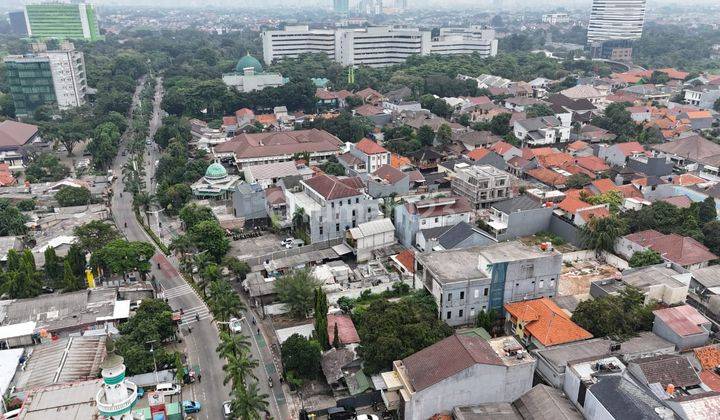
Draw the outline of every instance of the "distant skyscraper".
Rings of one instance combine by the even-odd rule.
[[[334,11],[337,13],[348,13],[349,9],[349,0],[334,0]]]
[[[592,47],[594,56],[623,60],[628,60],[632,50],[632,41],[638,40],[641,36],[645,17],[646,0],[593,0],[590,20],[587,34],[588,44]]]
[[[37,38],[82,39],[88,39],[93,41],[103,39],[100,33],[93,5],[82,3],[78,4],[58,3],[42,3],[40,4],[32,4],[25,6],[25,17],[29,36]]]

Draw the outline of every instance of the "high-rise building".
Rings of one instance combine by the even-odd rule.
[[[83,53],[75,50],[72,43],[63,42],[59,50],[47,51],[45,44],[34,44],[34,53],[23,55],[11,55],[4,58],[6,70],[6,77],[15,106],[17,116],[28,116],[41,105],[53,105],[62,110],[83,105],[86,101],[87,86]]]
[[[497,55],[498,45],[498,41],[495,36],[495,30],[484,28],[480,26],[471,26],[467,28],[441,28],[438,37],[432,40],[430,53],[435,54],[445,55],[468,54],[477,53],[484,57],[494,56]]]
[[[334,60],[335,56],[335,31],[331,29],[310,29],[308,25],[300,26],[286,26],[284,30],[272,31],[264,31],[261,35],[263,43],[263,58],[265,63],[269,65],[275,60],[281,60],[285,58],[294,58],[303,53],[324,53]]]
[[[334,11],[337,13],[347,14],[349,11],[349,0],[335,0],[333,1]]]
[[[588,42],[594,52],[592,56],[620,60],[630,60],[632,52],[632,42],[641,38],[645,16],[646,0],[593,0],[587,36]]]
[[[28,36],[38,38],[78,39],[99,40],[104,38],[100,33],[93,5],[84,3],[77,4],[59,3],[40,3],[25,6],[25,14]]]
[[[11,33],[21,36],[27,36],[27,28],[24,11],[16,11],[12,12],[9,12],[8,15],[9,20],[11,29]]]
[[[352,65],[365,65],[371,67],[382,67],[403,63],[410,55],[426,55],[430,53],[430,32],[420,30],[416,28],[397,28],[383,26],[379,27],[371,27],[355,30],[339,30],[336,38],[335,53],[336,60],[345,66]]]

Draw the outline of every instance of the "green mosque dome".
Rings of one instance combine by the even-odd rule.
[[[244,73],[244,69],[251,67],[254,69],[254,74],[259,74],[263,72],[263,68],[261,63],[255,58],[249,54],[241,58],[238,62],[236,66],[236,73]]]
[[[221,179],[226,178],[228,174],[226,169],[219,163],[215,162],[210,165],[206,170],[205,177],[209,179]]]

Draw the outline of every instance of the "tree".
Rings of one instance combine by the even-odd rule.
[[[647,266],[650,265],[659,264],[664,261],[660,254],[655,251],[651,249],[648,249],[643,251],[638,251],[633,254],[629,261],[629,265],[634,268]]]
[[[441,124],[439,128],[438,129],[437,137],[438,141],[441,145],[446,145],[450,143],[452,139],[452,131],[449,125],[447,124]]]
[[[137,269],[143,277],[150,271],[150,265],[149,261],[155,253],[155,248],[150,244],[146,242],[134,241],[129,241],[122,239],[117,239],[110,242],[91,255],[91,265],[102,268],[110,273],[119,274],[126,274]]]
[[[649,83],[654,84],[665,84],[669,82],[670,78],[667,73],[660,71],[657,70],[653,71],[649,80]]]
[[[316,340],[309,340],[299,334],[292,334],[281,346],[281,353],[283,366],[286,372],[292,372],[297,377],[305,379],[314,379],[320,376],[322,370],[320,364],[322,347]]]
[[[320,169],[324,172],[329,175],[340,176],[346,176],[346,171],[344,166],[338,162],[336,158],[333,157],[326,162],[320,165]]]
[[[17,201],[16,207],[21,211],[31,211],[35,209],[36,207],[36,203],[34,199],[26,199],[18,202]]]
[[[618,191],[613,190],[600,194],[586,197],[585,200],[590,204],[594,205],[607,204],[611,212],[616,213],[622,205],[624,198],[622,194]]]
[[[55,193],[55,198],[60,207],[77,206],[90,204],[91,200],[91,193],[85,186],[77,187],[64,185]]]
[[[33,158],[27,166],[25,170],[26,179],[31,183],[40,182],[55,182],[67,177],[70,173],[70,169],[66,166],[60,163],[59,159],[55,155],[44,153]]]
[[[45,278],[47,282],[55,288],[59,287],[63,278],[63,263],[57,255],[53,247],[48,247],[44,252],[44,257],[45,261],[44,268]]]
[[[103,122],[95,128],[93,138],[88,144],[86,150],[91,154],[94,168],[102,170],[105,169],[110,165],[117,154],[119,141],[121,136],[119,128],[112,122]]]
[[[317,287],[314,291],[314,321],[315,337],[324,350],[328,350],[330,347],[329,339],[327,330],[328,324],[327,316],[328,308],[327,298],[321,287]]]
[[[417,137],[423,146],[432,146],[435,138],[435,134],[430,126],[424,125],[420,127],[417,133]]]
[[[226,358],[230,355],[237,356],[243,353],[246,353],[250,351],[251,344],[244,335],[236,334],[226,330],[220,330],[219,334],[220,342],[216,349],[216,351],[221,358]]]
[[[703,244],[709,248],[711,252],[717,255],[720,255],[720,221],[712,221],[705,224],[702,228],[702,232],[704,236]]]
[[[189,231],[190,238],[199,250],[203,251],[207,251],[210,256],[212,256],[215,261],[220,262],[225,254],[229,251],[230,247],[229,241],[226,236],[224,231],[216,220],[204,220],[193,226]]]
[[[22,214],[18,208],[12,205],[9,200],[4,198],[0,200],[0,236],[15,236],[24,235],[27,230],[25,224],[27,220],[26,216]]]
[[[298,319],[304,319],[309,316],[313,308],[313,297],[315,288],[319,286],[319,281],[312,276],[308,269],[300,269],[283,276],[276,280],[275,285],[275,291],[278,295],[279,301],[285,304],[291,316]]]
[[[187,183],[179,183],[167,186],[162,186],[157,193],[157,201],[161,208],[165,209],[166,214],[173,215],[177,213],[178,209],[182,209],[192,198],[192,189]]]
[[[220,279],[211,283],[209,289],[208,305],[216,320],[226,322],[232,317],[241,318],[246,307],[237,294],[232,288],[227,281]]]
[[[66,260],[63,265],[63,292],[71,292],[80,290],[84,288],[85,286],[84,282],[80,280],[78,276],[74,274],[71,266],[69,261]]]
[[[242,352],[225,356],[227,363],[223,366],[223,370],[225,373],[223,384],[226,385],[232,383],[233,388],[241,387],[245,387],[249,378],[257,379],[253,372],[253,370],[259,366],[259,362],[251,358],[248,351]]]
[[[86,253],[76,244],[72,244],[69,249],[65,261],[68,261],[72,270],[73,274],[78,277],[84,275],[87,266]]]
[[[593,218],[581,228],[581,237],[585,246],[598,252],[603,251],[612,252],[616,239],[625,234],[626,228],[624,221],[616,216],[612,215],[611,216],[602,218]]]
[[[8,252],[6,270],[1,276],[4,280],[0,286],[0,293],[6,293],[10,299],[30,298],[41,294],[42,283],[40,274],[37,270],[32,252],[28,249],[23,250],[20,254],[16,250],[12,249]]]
[[[704,225],[708,223],[717,219],[717,213],[715,205],[715,200],[711,197],[706,197],[704,201],[700,202],[698,206],[698,221],[700,225]]]
[[[150,351],[151,347],[145,343],[153,342],[154,357],[158,366],[171,366],[174,362],[174,354],[165,351],[161,343],[175,338],[175,324],[172,318],[172,310],[167,303],[159,299],[144,299],[133,316],[119,326],[120,335],[115,342],[118,354],[124,357],[128,375],[134,375],[153,371],[154,367],[153,360],[153,355]]]
[[[652,302],[645,306],[645,295],[639,290],[631,286],[627,286],[616,295],[609,295],[584,301],[579,303],[571,319],[577,324],[591,333],[596,337],[611,337],[617,339],[624,339],[640,331],[648,331],[652,329],[654,316],[652,311],[656,305]]]
[[[247,274],[251,271],[250,267],[247,262],[241,261],[234,257],[229,256],[224,258],[223,263],[234,276],[236,281],[245,279]]]
[[[478,314],[476,320],[475,325],[484,329],[492,335],[494,330],[496,329],[497,323],[499,316],[495,309],[491,309],[488,311],[481,310]]]
[[[510,121],[512,115],[509,113],[501,113],[501,114],[494,116],[491,120],[488,127],[491,132],[496,135],[500,136],[504,136],[511,132]]]
[[[73,233],[78,239],[78,246],[85,252],[91,253],[101,248],[110,242],[119,238],[119,233],[116,228],[115,225],[98,220],[95,220],[74,228]]]
[[[232,415],[236,418],[251,420],[261,420],[260,412],[266,411],[268,404],[266,400],[268,396],[260,392],[256,383],[252,382],[247,388],[241,387],[234,387],[231,393],[231,407]]]
[[[190,203],[181,208],[179,215],[180,220],[184,223],[184,225],[187,232],[200,222],[208,220],[217,220],[212,211],[209,207],[199,205],[195,203]]]
[[[341,348],[341,343],[339,337],[339,332],[337,322],[335,322],[334,325],[332,346],[337,349]]]
[[[579,174],[574,174],[568,177],[565,183],[566,187],[572,189],[580,189],[589,184],[591,181],[590,177],[586,174],[582,173],[577,173]]]
[[[548,105],[542,104],[534,104],[530,106],[526,109],[526,118],[533,118],[547,116],[552,116],[556,113]]]

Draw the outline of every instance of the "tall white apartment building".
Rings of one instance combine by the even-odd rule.
[[[75,50],[74,45],[69,42],[63,42],[58,50],[45,51],[40,53],[49,59],[55,93],[58,107],[62,110],[83,105],[86,101],[87,85],[83,52]]]
[[[335,41],[336,35],[335,30],[329,29],[311,29],[306,25],[304,26],[286,26],[284,30],[264,31],[261,35],[263,46],[263,58],[265,63],[269,65],[276,59],[279,61],[285,58],[294,58],[303,53],[323,53],[328,55],[331,59],[335,59]]]
[[[646,0],[593,0],[590,20],[588,28],[587,38],[589,44],[599,43],[607,41],[620,40],[638,40],[641,36],[645,18]]]
[[[426,55],[430,53],[430,32],[420,30],[416,28],[396,28],[384,26],[380,27],[371,27],[355,30],[339,30],[336,37],[335,60],[346,66],[353,65],[363,65],[371,67],[383,67],[403,63],[410,55]]]
[[[447,55],[478,53],[485,57],[493,56],[497,55],[498,45],[498,41],[495,37],[495,30],[483,28],[482,26],[473,26],[466,28],[441,28],[438,38],[432,40],[431,44],[430,53],[434,54]]]

